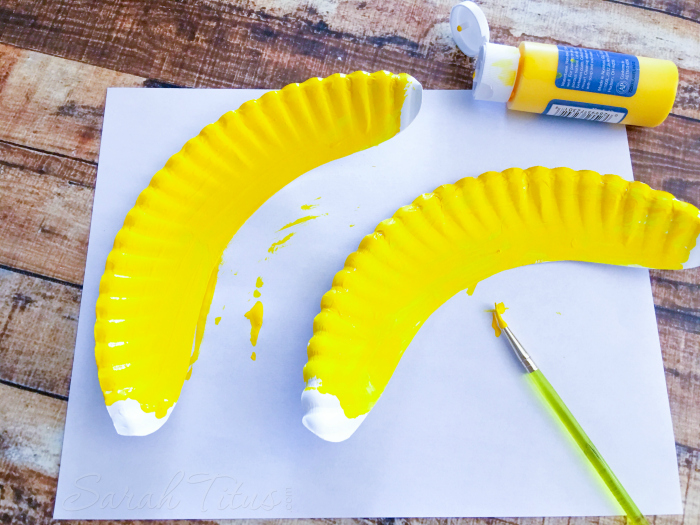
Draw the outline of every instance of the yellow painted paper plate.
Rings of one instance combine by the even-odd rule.
[[[302,395],[305,426],[324,439],[337,442],[348,438],[359,426],[384,391],[402,355],[421,326],[438,307],[460,290],[472,291],[478,282],[506,269],[547,261],[581,261],[664,269],[680,269],[700,266],[700,248],[696,247],[700,230],[699,209],[638,182],[629,182],[617,176],[585,171],[536,167],[527,170],[511,169],[501,173],[491,172],[437,188],[433,193],[424,194],[378,225],[374,233],[366,236],[335,277],[331,289],[322,297],[321,311],[315,319],[303,376],[307,386]]]
[[[386,141],[408,126],[419,112],[422,91],[419,82],[405,74],[357,72],[294,84],[266,94],[226,114],[184,145],[153,177],[128,214],[107,259],[96,308],[95,353],[99,378],[105,401],[117,432],[124,435],[146,435],[158,429],[167,419],[179,397],[184,381],[189,378],[197,356],[223,250],[236,232],[261,205],[289,182],[318,166]]]

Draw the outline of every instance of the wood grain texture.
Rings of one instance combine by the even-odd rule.
[[[66,402],[0,384],[0,521],[13,524],[36,523],[47,523],[52,514],[62,441]]]
[[[106,92],[106,88],[112,86],[134,87],[143,85],[144,79],[67,60],[57,60],[53,57],[0,44],[0,140],[93,162],[97,160]]]
[[[90,181],[94,177],[95,167],[72,159],[59,158],[10,145],[0,145],[0,260],[0,264],[48,276],[59,280],[77,284],[82,283],[87,247],[94,190]]]
[[[109,85],[129,86],[274,87],[340,71],[388,69],[408,71],[429,88],[465,88],[471,85],[472,64],[452,43],[447,22],[452,0],[389,0],[385,2],[322,0],[165,0],[0,0],[0,43],[0,66],[0,268],[0,330],[0,523],[50,523],[51,517],[77,318],[105,94]],[[512,44],[525,40],[588,46],[675,60],[682,70],[674,116],[656,129],[627,128],[636,178],[700,205],[700,121],[700,90],[700,33],[698,1],[652,0],[531,0],[490,0],[481,2],[491,22],[492,40]],[[700,269],[678,272],[652,272],[652,282],[675,432],[685,516],[654,518],[654,524],[700,524]],[[477,524],[570,525],[567,518],[527,519],[493,519],[445,520],[300,520],[347,525],[383,525],[397,522],[418,525]],[[574,523],[623,524],[623,518],[584,518]]]
[[[700,2],[697,0],[684,1],[672,0],[605,0],[617,3],[625,4],[656,12],[661,13],[691,21],[700,22]]]
[[[79,289],[38,278],[0,269],[0,373],[0,380],[67,399],[69,388],[81,295]]]

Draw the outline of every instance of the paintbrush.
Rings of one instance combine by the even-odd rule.
[[[503,331],[513,350],[525,369],[529,379],[557,416],[606,485],[626,514],[629,522],[636,525],[649,525],[647,521],[603,457],[574,417],[563,401],[538,367],[532,358],[515,336],[512,330],[503,319],[502,315],[505,311],[504,303],[497,303],[493,312],[493,326],[498,337]]]

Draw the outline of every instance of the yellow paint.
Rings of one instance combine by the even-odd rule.
[[[275,252],[281,247],[289,240],[293,237],[294,233],[289,234],[279,241],[275,242],[268,248],[268,252],[270,253],[274,253]]]
[[[489,311],[492,313],[492,328],[494,329],[496,337],[500,337],[502,329],[506,328],[508,326],[502,316],[507,308],[503,305],[505,304],[501,302],[502,303],[496,303],[494,309]]]
[[[461,290],[472,289],[482,280],[504,270],[539,262],[572,260],[667,269],[681,269],[700,232],[699,210],[663,191],[656,191],[639,182],[628,182],[614,175],[600,175],[594,172],[536,167],[527,170],[511,169],[501,173],[492,172],[446,185],[421,196],[378,225],[375,232],[363,238],[357,251],[349,256],[321,301],[321,311],[314,320],[314,334],[308,345],[308,362],[304,368],[304,380],[319,379],[319,392],[336,395],[347,417],[353,418],[370,411],[386,387],[402,355],[421,326],[438,307]]]
[[[176,401],[199,351],[221,254],[235,233],[265,201],[294,179],[320,165],[384,142],[399,133],[402,106],[412,78],[378,71],[372,75],[360,72],[311,80],[268,93],[226,114],[184,145],[152,179],[127,216],[106,262],[96,307],[95,354],[100,384],[108,407],[118,400],[133,399],[140,403],[142,410],[163,418]]]
[[[561,312],[556,312],[556,314],[561,315],[562,315]]]
[[[261,288],[264,284],[264,283],[261,277],[259,275],[256,280],[256,286],[257,288]]]
[[[457,26],[457,31],[460,32],[462,31],[462,26],[460,25]]]
[[[315,204],[304,204],[306,205],[302,205],[301,208],[303,210],[310,210],[315,208],[319,205]]]
[[[259,333],[263,323],[263,305],[261,301],[257,301],[254,305],[244,316],[250,321],[251,327],[250,341],[253,346],[256,346]]]
[[[254,290],[253,294],[255,298],[259,298],[261,295],[260,291],[258,290]]]
[[[498,76],[499,80],[504,84],[502,85],[510,86],[514,85],[516,77],[517,71],[513,70],[512,67],[513,62],[509,59],[504,59],[493,63],[492,66],[501,70]]]
[[[222,318],[220,317],[216,317],[215,320],[215,325],[218,325],[220,322]]]
[[[297,225],[319,217],[317,216],[306,216],[301,218],[300,218],[284,226],[278,230],[278,232]]]
[[[626,108],[628,113],[621,123],[642,126],[655,126],[663,122],[674,104],[678,82],[678,69],[672,61],[638,57],[640,70],[639,81],[635,95],[629,97],[558,88],[555,84],[558,67],[558,49],[556,45],[528,42],[524,42],[519,45],[520,59],[513,92],[507,104],[509,109],[539,113],[543,113],[551,100],[565,100]]]
[[[252,359],[250,360],[256,361],[256,352],[252,352],[250,358]]]

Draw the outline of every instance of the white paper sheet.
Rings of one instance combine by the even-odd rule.
[[[648,274],[646,270],[577,263],[544,264],[507,271],[479,284],[474,295],[457,294],[434,314],[415,337],[381,399],[354,436],[342,443],[326,443],[301,426],[302,368],[320,298],[347,257],[376,224],[421,193],[483,171],[538,165],[590,169],[632,178],[625,128],[507,112],[502,106],[473,102],[468,92],[425,92],[422,111],[408,130],[380,146],[331,163],[302,176],[270,199],[238,232],[225,254],[199,360],[168,423],[153,435],[136,439],[115,434],[98,385],[93,350],[94,309],[104,262],[125,215],[151,177],[182,144],[222,114],[263,93],[255,90],[171,90],[109,89],[55,513],[57,519],[436,516],[562,516],[619,514],[619,510],[582,456],[527,387],[520,367],[503,339],[495,339],[487,310],[497,299],[509,305],[508,320],[645,514],[670,514],[682,512],[673,433]],[[253,362],[246,311],[252,306],[256,277],[263,277],[264,322]],[[321,217],[294,228],[295,236],[272,255],[267,249],[284,235],[279,228],[309,213],[299,209],[303,204],[320,204],[312,213]]]

